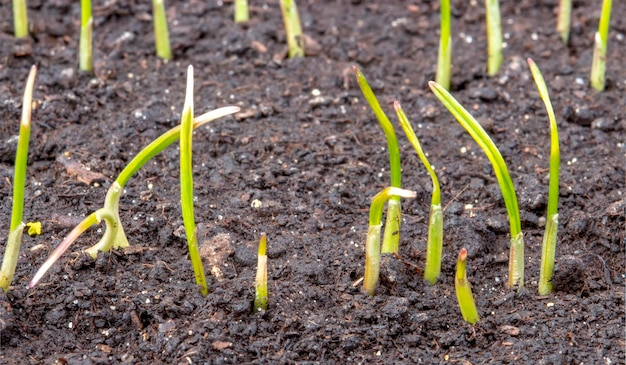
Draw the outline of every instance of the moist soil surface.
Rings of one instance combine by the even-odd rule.
[[[597,93],[588,86],[593,43],[600,11],[600,1],[574,1],[571,41],[566,48],[555,31],[557,0],[503,2],[504,62],[496,77],[487,77],[483,3],[454,0],[452,93],[484,124],[507,162],[517,190],[525,242],[526,289],[520,294],[506,288],[509,233],[506,211],[493,170],[483,152],[429,91],[426,82],[434,78],[438,45],[439,11],[437,2],[302,1],[298,4],[304,30],[310,39],[308,58],[287,59],[281,13],[276,2],[252,3],[250,22],[242,26],[232,22],[232,4],[212,1],[169,2],[167,10],[174,60],[165,63],[154,55],[150,2],[114,1],[94,3],[94,75],[77,71],[78,1],[28,1],[32,36],[22,41],[13,40],[10,0],[0,1],[0,149],[1,183],[0,230],[9,232],[13,167],[24,85],[30,65],[38,65],[26,191],[25,221],[41,221],[42,235],[24,238],[11,291],[0,296],[1,364],[188,364],[295,363],[610,364],[625,363],[624,301],[625,263],[624,233],[626,62],[626,2],[614,1],[608,54],[606,91]],[[196,130],[194,138],[194,175],[198,231],[210,292],[202,298],[194,282],[180,210],[179,155],[176,143],[149,162],[127,185],[121,200],[121,218],[131,246],[92,258],[80,251],[97,242],[105,226],[89,229],[32,290],[26,285],[49,254],[79,221],[102,205],[108,187],[130,159],[156,137],[178,124],[184,99],[186,68],[195,67],[195,115],[223,106],[238,105],[243,111]],[[404,188],[415,190],[418,198],[404,201],[399,257],[385,257],[376,296],[367,296],[361,289],[369,205],[373,196],[389,184],[386,138],[356,84],[352,64],[361,67],[397,130],[401,147]],[[554,293],[539,297],[537,290],[548,186],[549,122],[525,61],[533,57],[547,80],[558,121],[561,150],[559,229]],[[442,276],[434,286],[424,282],[423,275],[431,185],[429,176],[401,131],[389,102],[400,100],[441,180],[445,225]],[[469,275],[481,319],[475,326],[463,321],[456,300],[453,280],[457,254],[463,246],[469,250]],[[257,246],[261,231],[268,233],[269,310],[252,314]]]

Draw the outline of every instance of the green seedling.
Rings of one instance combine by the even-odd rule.
[[[488,75],[493,76],[497,73],[503,61],[502,48],[502,38],[501,21],[499,5],[499,0],[485,0],[486,12],[486,23],[488,47]]]
[[[32,66],[29,73],[23,97],[22,111],[16,157],[14,171],[13,192],[12,215],[10,229],[0,272],[0,287],[7,293],[15,273],[23,231],[26,226],[23,222],[23,214],[24,194],[29,143],[31,127],[32,101],[32,97],[37,70],[36,66]]]
[[[473,297],[470,284],[466,277],[467,252],[466,248],[462,248],[458,256],[455,280],[455,290],[461,313],[465,321],[469,322],[470,324],[474,324],[479,321],[479,316]]]
[[[602,9],[598,30],[595,35],[594,51],[593,56],[590,80],[592,87],[598,91],[603,91],[605,86],[605,73],[606,55],[608,44],[608,36],[612,4],[612,0],[603,0]]]
[[[401,173],[400,152],[395,132],[393,126],[382,109],[377,99],[362,72],[356,66],[352,66],[361,90],[370,107],[373,111],[386,137],[389,152],[391,187],[401,188]],[[388,204],[384,235],[382,249],[382,253],[398,253],[400,236],[401,220],[401,209],[400,196],[392,197]]]
[[[155,43],[157,55],[164,60],[168,60],[172,59],[166,14],[165,9],[164,0],[153,0],[153,18],[155,38]]]
[[[374,295],[379,278],[380,268],[380,260],[381,250],[380,235],[382,228],[382,214],[385,203],[393,197],[412,198],[416,198],[416,192],[392,187],[388,187],[376,195],[373,199],[371,203],[369,219],[369,226],[367,236],[365,249],[366,253],[365,274],[363,283],[363,287],[369,295]]]
[[[560,154],[558,134],[556,119],[552,106],[546,84],[540,71],[532,59],[528,59],[528,63],[540,96],[546,108],[550,124],[551,138],[551,146],[549,170],[549,186],[547,216],[545,229],[542,246],[542,253],[538,291],[540,295],[546,295],[552,292],[552,285],[551,280],[553,272],[555,256],[558,225],[558,206],[559,184]]]
[[[14,34],[16,38],[22,38],[28,36],[29,33],[28,30],[27,3],[26,0],[13,0],[12,5],[13,10],[14,26]]]
[[[236,23],[240,23],[249,21],[249,13],[248,0],[235,0],[234,3],[234,20]]]
[[[484,129],[456,99],[442,87],[431,80],[429,86],[435,95],[448,110],[467,131],[484,151],[493,166],[503,197],[509,218],[511,239],[509,263],[509,272],[508,287],[512,288],[517,285],[521,292],[524,284],[524,243],[517,198],[514,186],[505,162],[496,146]]]
[[[87,216],[84,220],[71,231],[55,249],[37,272],[29,284],[30,289],[36,285],[48,270],[82,233],[92,226],[98,224],[104,219],[106,230],[100,241],[95,245],[85,250],[89,255],[95,259],[99,251],[108,252],[112,249],[128,247],[129,244],[119,217],[119,200],[129,179],[142,167],[157,154],[170,145],[180,139],[181,131],[180,125],[171,129],[152,142],[135,156],[123,170],[108,190],[103,207]],[[230,106],[217,109],[202,115],[194,119],[194,129],[219,118],[236,113],[241,109],[235,106]]]
[[[434,171],[422,149],[418,139],[406,116],[401,107],[400,103],[396,101],[394,107],[402,128],[410,142],[416,151],[420,159],[426,168],[431,178],[433,187],[429,223],[425,270],[424,271],[424,278],[432,284],[437,280],[441,272],[441,265],[443,242],[443,214],[441,206],[440,187],[438,179]]]
[[[194,214],[193,193],[192,141],[193,131],[193,67],[189,65],[187,75],[187,84],[185,101],[181,118],[180,151],[180,163],[181,197],[182,213],[191,261],[197,285],[200,287],[200,291],[203,296],[207,295],[208,291],[205,274],[198,246]]]
[[[567,45],[569,40],[570,28],[571,20],[572,0],[560,0],[558,12],[557,26],[557,30],[561,37],[564,44]]]
[[[281,10],[285,27],[288,49],[288,54],[289,58],[298,57],[305,57],[304,38],[302,32],[301,24],[295,0],[279,0]]]
[[[262,232],[258,250],[258,256],[257,271],[255,281],[255,296],[253,306],[254,313],[267,310],[268,304],[267,268],[266,242],[267,240],[266,234]]]
[[[92,5],[91,0],[81,0],[81,22],[79,46],[79,69],[82,71],[91,72],[93,63],[92,58],[92,30],[93,26],[92,9]]]
[[[436,75],[436,82],[438,83],[448,90],[450,89],[451,71],[452,45],[451,31],[450,0],[440,0],[440,35],[438,59]]]

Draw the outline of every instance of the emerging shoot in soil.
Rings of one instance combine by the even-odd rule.
[[[557,125],[555,116],[549,96],[548,90],[542,74],[532,59],[527,60],[541,98],[545,105],[550,123],[551,139],[551,147],[549,171],[549,186],[547,216],[542,248],[542,253],[538,291],[540,295],[546,295],[552,292],[552,285],[551,280],[553,272],[556,247],[558,224],[558,205],[559,183],[560,155]]]
[[[79,46],[79,69],[82,71],[91,72],[93,63],[92,60],[92,29],[93,25],[92,10],[92,5],[91,0],[81,0],[81,22]]]
[[[467,249],[462,248],[458,256],[455,280],[455,290],[461,313],[464,319],[471,324],[475,324],[479,319],[478,311],[477,311],[473,297],[470,284],[466,276],[466,269]]]
[[[425,270],[424,271],[424,278],[433,284],[440,275],[443,243],[443,215],[440,198],[440,187],[438,179],[434,171],[422,149],[420,143],[398,101],[395,101],[394,106],[401,125],[407,137],[413,146],[422,162],[430,174],[433,186],[429,223]]]
[[[37,272],[29,284],[32,289],[47,271],[83,232],[104,220],[106,225],[106,230],[100,241],[95,245],[85,250],[89,254],[95,259],[99,251],[107,252],[114,248],[123,248],[129,245],[119,217],[119,199],[129,179],[154,156],[173,143],[179,140],[181,135],[181,125],[171,129],[152,142],[135,156],[127,165],[110,187],[106,196],[104,206],[86,217],[78,226],[73,229],[55,249]],[[239,112],[240,107],[230,106],[217,109],[202,115],[194,119],[193,129],[222,117]]]
[[[12,5],[13,10],[14,26],[14,34],[16,38],[22,38],[28,36],[28,26],[27,7],[26,0],[13,0]]]
[[[517,198],[514,186],[505,162],[496,146],[484,129],[458,101],[454,97],[438,84],[431,81],[429,86],[433,92],[441,102],[474,139],[484,151],[493,166],[503,197],[509,218],[511,239],[509,263],[509,272],[508,287],[512,288],[517,285],[520,291],[524,285],[524,243]]]
[[[302,30],[298,12],[295,0],[279,0],[285,28],[288,47],[288,54],[289,58],[298,57],[305,57],[304,44],[304,39],[302,34]]]
[[[370,87],[363,73],[355,66],[353,68],[359,85],[364,96],[382,128],[387,140],[390,162],[391,187],[401,188],[401,172],[400,153],[396,136],[393,127],[391,123],[382,109],[376,97]],[[400,195],[389,199],[382,249],[382,253],[398,253],[400,236],[401,218],[401,210]]]
[[[0,272],[0,288],[7,292],[14,276],[18,258],[22,235],[25,225],[22,220],[23,216],[24,193],[29,142],[31,127],[32,101],[32,97],[35,79],[37,70],[36,66],[32,66],[30,70],[26,84],[23,100],[19,137],[18,141],[14,172],[12,215],[10,229]]]
[[[557,29],[562,39],[564,44],[567,45],[569,40],[570,28],[571,20],[572,0],[560,0],[558,12]]]
[[[247,22],[249,19],[249,13],[248,0],[235,0],[234,3],[234,21],[237,23]]]
[[[380,236],[382,225],[382,214],[385,203],[395,196],[406,198],[416,198],[416,192],[392,187],[388,187],[376,195],[373,199],[371,203],[369,219],[369,225],[365,247],[366,255],[365,273],[363,286],[369,295],[374,295],[376,287],[378,282],[380,269],[380,257],[381,253],[380,244]]]
[[[499,0],[485,0],[486,12],[486,23],[488,43],[488,75],[493,76],[497,73],[503,61],[502,48],[502,38],[501,21],[499,5]]]
[[[171,60],[171,52],[165,7],[164,4],[164,0],[153,0],[153,17],[156,51],[158,56],[165,60]]]
[[[595,41],[593,57],[590,80],[592,87],[598,91],[603,91],[605,86],[605,73],[606,55],[608,43],[608,36],[611,12],[612,0],[603,0],[602,9],[598,30],[595,35]]]
[[[187,72],[187,84],[185,101],[181,118],[180,147],[180,165],[181,195],[182,213],[190,257],[192,264],[197,285],[200,286],[200,291],[203,296],[208,294],[206,279],[198,246],[197,240],[194,214],[193,195],[192,143],[193,129],[193,67],[190,65]]]
[[[263,310],[267,310],[268,302],[267,270],[266,240],[267,241],[266,233],[262,232],[258,250],[258,260],[256,277],[255,282],[255,295],[253,309],[255,313]]]
[[[440,35],[438,59],[436,75],[436,82],[438,83],[448,90],[450,89],[451,69],[452,46],[450,10],[450,0],[440,0]]]

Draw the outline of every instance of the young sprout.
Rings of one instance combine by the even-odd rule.
[[[234,21],[237,23],[247,22],[249,19],[249,13],[248,0],[235,0],[234,3]]]
[[[443,215],[440,198],[440,187],[438,179],[434,171],[422,149],[418,139],[401,107],[400,103],[396,101],[394,107],[402,128],[430,175],[433,186],[431,201],[426,259],[424,274],[424,278],[433,284],[440,275],[443,243]]]
[[[369,219],[369,225],[365,248],[366,254],[365,273],[363,285],[368,294],[373,296],[378,282],[380,269],[380,257],[381,253],[380,244],[380,236],[382,225],[382,214],[385,203],[395,196],[405,198],[416,198],[416,192],[392,187],[388,187],[376,195],[373,199],[371,203]]]
[[[382,128],[387,140],[390,163],[390,169],[391,187],[401,188],[401,173],[400,152],[393,126],[382,109],[376,97],[370,87],[363,73],[355,66],[353,66],[357,81],[364,96]],[[400,236],[401,218],[401,209],[400,196],[390,198],[388,205],[382,249],[382,253],[398,253]]]
[[[440,0],[440,35],[438,59],[436,75],[436,82],[438,83],[448,90],[450,89],[451,69],[452,45],[450,11],[450,0]]]
[[[267,270],[266,240],[267,240],[266,234],[262,232],[258,250],[258,256],[257,271],[255,281],[255,295],[253,309],[255,313],[263,310],[267,310],[268,302]]]
[[[193,67],[190,65],[187,72],[187,84],[185,101],[181,118],[180,151],[180,165],[181,195],[182,215],[185,228],[189,251],[197,285],[200,287],[200,291],[203,296],[208,294],[206,279],[197,241],[195,220],[194,216],[193,193],[192,143],[193,127]]]
[[[81,0],[81,24],[79,46],[79,68],[81,71],[92,72],[92,29],[93,25],[92,10],[92,5],[91,0]]]
[[[302,30],[298,12],[295,0],[279,0],[281,10],[285,27],[288,47],[288,54],[289,58],[300,57],[305,57],[304,44],[304,39],[302,34]]]
[[[152,142],[135,156],[127,165],[110,187],[105,198],[104,206],[88,216],[65,237],[37,272],[29,284],[30,289],[36,285],[46,272],[83,232],[104,220],[106,225],[106,230],[103,236],[97,244],[85,250],[91,256],[95,259],[99,251],[107,252],[114,248],[123,248],[129,245],[128,241],[123,229],[119,215],[119,200],[126,184],[131,177],[153,157],[167,147],[180,139],[182,126],[178,125],[168,131]],[[202,115],[194,119],[194,129],[219,118],[239,112],[240,108],[235,106],[230,106],[217,109]]]
[[[598,91],[603,91],[605,86],[605,73],[606,55],[608,43],[608,36],[611,12],[612,0],[603,0],[602,9],[598,30],[595,35],[595,43],[592,64],[590,80],[592,87]]]
[[[540,295],[546,295],[552,292],[552,286],[551,279],[553,274],[558,224],[558,206],[559,184],[560,154],[556,119],[549,96],[548,90],[545,81],[540,71],[533,60],[529,58],[528,63],[541,98],[546,108],[550,124],[551,144],[549,171],[549,186],[547,216],[546,224],[542,246],[542,253],[538,291]]]
[[[469,322],[470,324],[474,324],[480,319],[474,301],[470,284],[466,277],[467,251],[464,247],[459,251],[455,279],[455,290],[461,313],[465,321]]]
[[[168,29],[165,9],[164,0],[153,0],[153,17],[156,51],[158,56],[165,60],[171,60],[171,53]]]
[[[431,81],[429,86],[435,95],[448,110],[475,140],[483,150],[493,166],[503,197],[509,218],[511,239],[509,263],[509,272],[508,287],[512,288],[517,285],[519,290],[522,290],[524,283],[524,246],[523,235],[521,228],[519,209],[515,189],[505,162],[496,146],[489,136],[482,127],[460,103],[449,93],[443,88],[435,82]]]
[[[13,0],[12,5],[13,10],[14,26],[14,34],[16,38],[21,38],[25,37],[29,34],[28,30],[28,26],[27,7],[26,0]]]
[[[13,193],[12,215],[10,229],[0,272],[0,288],[7,292],[14,276],[17,264],[22,235],[25,225],[22,220],[23,216],[24,193],[29,142],[31,127],[32,97],[37,69],[33,64],[30,70],[26,84],[23,98],[22,111],[19,136],[14,170]]]
[[[560,0],[558,12],[557,30],[560,34],[564,44],[567,45],[569,40],[571,18],[572,4],[572,0]]]
[[[501,22],[499,6],[499,0],[485,0],[486,12],[486,22],[488,46],[488,75],[493,76],[497,73],[503,61],[502,48],[502,37]]]

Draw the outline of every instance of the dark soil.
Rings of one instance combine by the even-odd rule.
[[[10,0],[0,0],[0,24],[1,232],[9,232],[12,172],[24,84],[30,65],[38,64],[24,219],[43,222],[43,234],[24,238],[13,288],[1,299],[1,364],[86,364],[295,363],[616,364],[625,362],[624,292],[625,274],[624,218],[626,101],[625,2],[615,0],[609,43],[606,92],[596,93],[587,84],[601,1],[574,1],[571,46],[564,47],[554,30],[557,0],[502,2],[506,62],[496,77],[487,78],[483,2],[454,1],[453,93],[485,125],[507,161],[518,192],[526,245],[526,295],[519,296],[505,288],[509,239],[506,212],[492,169],[484,154],[427,89],[427,81],[434,78],[439,26],[437,2],[300,1],[303,29],[318,45],[307,59],[285,59],[285,36],[277,3],[254,4],[250,24],[232,24],[232,3],[209,1],[169,2],[168,14],[175,61],[165,63],[154,57],[150,1],[95,2],[95,76],[77,72],[79,1],[29,1],[33,38],[23,43],[13,40]],[[203,298],[196,289],[184,239],[179,203],[178,149],[172,146],[142,169],[126,188],[120,209],[131,248],[101,255],[94,262],[79,251],[97,242],[102,231],[90,229],[33,290],[26,284],[51,251],[79,220],[102,205],[107,188],[123,167],[143,146],[179,122],[184,96],[185,72],[189,63],[195,66],[196,115],[226,104],[241,106],[242,112],[196,131],[194,142],[196,217],[206,253],[206,271],[221,271],[221,278],[209,276],[210,294]],[[445,215],[445,241],[442,279],[433,287],[422,280],[431,181],[405,137],[400,136],[405,187],[416,190],[419,198],[404,203],[400,260],[388,258],[376,296],[368,297],[357,284],[364,271],[364,247],[370,199],[389,183],[385,137],[358,89],[350,66],[360,65],[391,117],[390,100],[400,100],[440,177]],[[558,118],[562,156],[559,241],[554,293],[541,298],[536,293],[548,183],[549,130],[547,117],[524,60],[533,57],[546,77]],[[469,275],[482,320],[473,326],[463,322],[455,297],[453,279],[456,256],[462,246],[469,248]],[[270,304],[266,313],[251,314],[257,245],[261,231],[268,232]],[[67,155],[79,168],[68,168]]]

